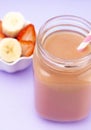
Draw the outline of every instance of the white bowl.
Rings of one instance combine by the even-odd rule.
[[[32,55],[28,57],[20,57],[17,61],[10,63],[8,63],[6,62],[1,59],[0,60],[0,70],[7,72],[12,73],[23,70],[26,68],[31,65],[32,61],[33,55]]]

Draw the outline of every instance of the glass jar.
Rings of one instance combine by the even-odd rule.
[[[36,110],[39,114],[42,117],[49,120],[60,121],[73,121],[80,120],[84,118],[88,115],[91,110],[91,53],[82,58],[69,60],[65,60],[60,58],[55,57],[46,51],[43,46],[45,39],[52,33],[56,31],[65,30],[71,31],[75,31],[85,36],[88,34],[91,29],[91,23],[86,20],[82,18],[75,16],[68,15],[64,15],[62,16],[58,16],[50,19],[46,22],[44,24],[40,29],[38,34],[36,47],[35,48],[33,60],[34,76],[34,77],[35,105]]]

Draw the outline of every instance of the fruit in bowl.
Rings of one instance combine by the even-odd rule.
[[[24,69],[25,68],[31,63],[31,61],[34,49],[36,41],[36,33],[34,25],[31,23],[26,24],[27,22],[24,18],[22,14],[18,12],[9,12],[4,16],[2,20],[0,20],[0,69],[9,72],[13,72]],[[15,66],[17,66],[18,67],[16,70]],[[8,65],[8,69],[7,67]],[[18,66],[17,65],[18,63]],[[15,69],[12,69],[13,68]]]

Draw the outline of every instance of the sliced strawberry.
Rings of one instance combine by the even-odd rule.
[[[2,27],[2,21],[0,19],[0,39],[5,38],[5,35],[3,34]]]
[[[2,31],[2,21],[0,19],[0,34]]]
[[[26,56],[27,57],[32,55],[34,50],[34,43],[31,41],[26,41],[20,40],[22,41],[19,41],[21,45],[22,51],[22,56]]]
[[[0,39],[6,38],[4,37],[6,36],[2,33],[0,33]]]
[[[33,24],[29,24],[23,28],[19,33],[17,37],[18,40],[28,41],[32,41],[34,44],[36,41],[36,34],[35,29]]]

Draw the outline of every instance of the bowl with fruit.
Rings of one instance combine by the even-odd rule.
[[[32,61],[33,53],[35,47],[36,39],[36,33],[35,28],[33,24],[26,21],[22,14],[19,12],[9,12],[2,18],[4,19],[0,20],[0,70],[2,70],[11,73],[22,70],[26,68],[30,65],[31,65]]]

